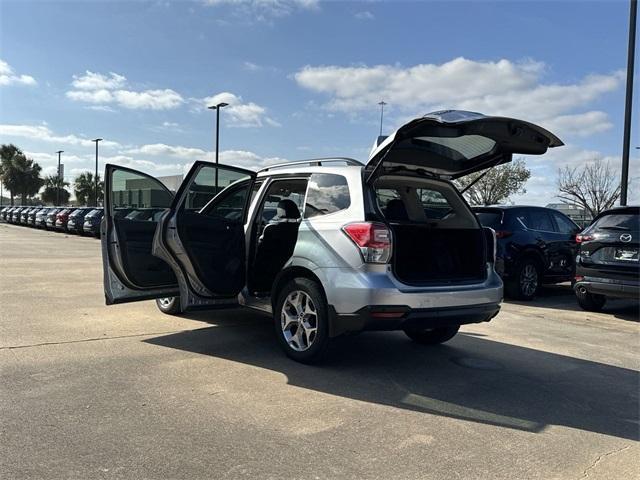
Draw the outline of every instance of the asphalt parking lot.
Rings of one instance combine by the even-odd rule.
[[[579,311],[569,286],[546,287],[541,298],[531,303],[506,303],[498,317],[488,324],[463,327],[455,340],[436,348],[413,345],[402,333],[370,333],[339,340],[323,366],[302,366],[287,359],[278,349],[267,317],[244,311],[203,312],[177,317],[162,315],[150,301],[104,307],[99,241],[0,223],[0,477],[5,478],[263,478],[311,479],[315,478],[614,479],[640,478],[639,410],[640,328],[637,302],[612,301],[601,314]]]

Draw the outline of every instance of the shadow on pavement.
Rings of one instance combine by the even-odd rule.
[[[437,415],[538,433],[549,425],[559,425],[629,439],[640,439],[638,406],[639,376],[637,371],[493,341],[475,334],[460,334],[447,344],[434,347],[425,347],[412,343],[401,333],[371,333],[336,339],[324,364],[317,366],[303,366],[286,358],[276,343],[271,322],[266,317],[243,311],[218,312],[215,326],[148,339],[147,343],[225,359],[279,372],[287,376],[290,385],[352,399]]]
[[[505,303],[520,305],[527,307],[540,308],[548,308],[559,309],[567,311],[583,312],[586,314],[577,303],[572,287],[568,284],[549,285],[545,285],[540,288],[536,297],[531,301],[519,301],[506,298]],[[628,299],[624,299],[608,298],[603,310],[598,314],[607,315],[613,315],[615,318],[628,321],[640,322],[640,302]],[[593,315],[592,311],[587,313]]]

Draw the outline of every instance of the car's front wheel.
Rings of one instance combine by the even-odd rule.
[[[160,311],[166,314],[172,315],[181,314],[180,301],[180,297],[165,297],[156,299],[156,304]]]
[[[328,325],[328,309],[326,300],[320,286],[315,282],[307,278],[295,278],[284,286],[278,295],[274,312],[274,323],[277,339],[287,356],[302,363],[314,363],[320,360],[324,354],[329,344]]]
[[[577,300],[579,305],[583,310],[595,312],[601,311],[603,307],[606,302],[606,296],[598,294],[591,293],[587,291],[584,287],[578,287],[575,292]]]
[[[448,326],[450,327],[445,327],[430,329],[419,330],[409,329],[404,330],[405,334],[411,339],[416,342],[425,345],[434,345],[443,343],[453,338],[458,333],[460,326]]]

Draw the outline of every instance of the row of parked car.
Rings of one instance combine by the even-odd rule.
[[[103,216],[103,209],[94,207],[54,207],[32,206],[8,206],[0,209],[0,220],[10,223],[51,230],[61,231],[83,235],[90,235],[98,237],[100,232],[100,226]]]

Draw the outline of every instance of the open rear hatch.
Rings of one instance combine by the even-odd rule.
[[[396,170],[412,171],[416,173],[453,179],[491,167],[510,162],[513,154],[541,155],[549,148],[562,146],[563,142],[552,133],[541,127],[528,122],[511,118],[486,116],[479,113],[454,110],[447,110],[431,113],[411,121],[401,127],[372,150],[366,166],[366,177],[369,182],[383,172],[390,172]]]
[[[502,117],[491,117],[471,112],[449,110],[432,113],[407,123],[373,149],[365,169],[365,179],[375,193],[378,209],[393,233],[394,243],[392,262],[394,274],[402,282],[415,285],[438,285],[476,283],[486,279],[487,263],[493,261],[493,238],[488,243],[487,235],[461,195],[448,180],[510,162],[514,153],[535,155],[544,154],[548,148],[564,145],[561,140],[543,128],[525,121]]]

